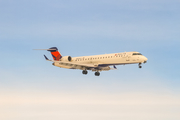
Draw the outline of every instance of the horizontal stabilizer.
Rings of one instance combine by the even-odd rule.
[[[49,60],[45,55],[44,56],[46,60]]]
[[[32,49],[35,50],[45,50],[49,51],[54,50],[58,50],[56,49]]]

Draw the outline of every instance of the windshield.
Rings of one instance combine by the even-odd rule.
[[[133,53],[133,55],[143,55],[140,53]]]

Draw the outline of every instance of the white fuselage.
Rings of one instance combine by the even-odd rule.
[[[90,64],[96,66],[102,66],[104,67],[114,65],[122,65],[129,64],[144,63],[148,60],[147,58],[138,52],[126,52],[122,53],[107,54],[91,56],[73,57],[71,62],[73,63],[82,64]],[[70,66],[62,65],[58,65],[58,67],[66,68],[70,69],[72,67]],[[62,60],[63,62],[63,59]]]

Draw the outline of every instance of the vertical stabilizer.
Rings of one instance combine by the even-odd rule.
[[[62,57],[57,48],[56,47],[52,47],[47,50],[47,51],[51,52],[51,54],[54,60],[59,61]]]

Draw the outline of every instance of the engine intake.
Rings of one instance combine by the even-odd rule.
[[[72,57],[70,56],[65,56],[60,59],[63,61],[67,61],[71,62],[72,61]]]

